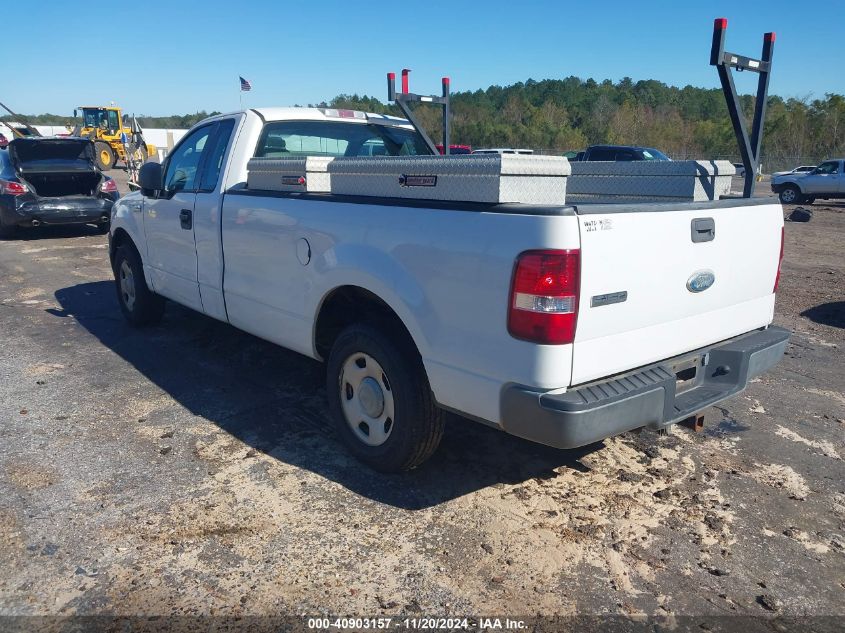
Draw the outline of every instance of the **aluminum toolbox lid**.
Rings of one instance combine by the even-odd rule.
[[[553,156],[480,154],[478,155],[427,156],[369,157],[340,157],[328,164],[328,172],[332,174],[361,174],[365,175],[406,174],[427,174],[439,176],[497,176],[506,175],[567,177],[571,172],[570,162],[565,157]]]
[[[250,189],[270,191],[286,191],[290,192],[301,191],[326,193],[330,191],[330,181],[326,166],[335,158],[318,156],[296,158],[254,158],[249,160],[247,168],[248,170],[247,185]]]
[[[718,160],[707,161],[701,160],[680,160],[675,161],[580,161],[572,165],[572,176],[588,175],[621,177],[626,176],[655,177],[676,176],[733,176],[737,170],[730,161]]]

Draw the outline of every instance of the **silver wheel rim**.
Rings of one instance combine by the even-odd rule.
[[[119,279],[120,283],[121,297],[125,306],[130,312],[134,309],[135,297],[135,289],[134,276],[131,268],[125,259],[121,264],[119,271]]]
[[[796,197],[794,189],[785,189],[782,194],[784,202],[790,202],[794,201]]]
[[[360,441],[369,446],[379,446],[385,443],[391,434],[394,424],[394,399],[391,384],[381,365],[371,356],[365,353],[358,352],[349,356],[342,366],[339,382],[340,399],[345,419],[353,433]]]

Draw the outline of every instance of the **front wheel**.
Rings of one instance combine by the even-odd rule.
[[[118,247],[115,254],[113,268],[115,278],[118,301],[122,312],[131,325],[138,327],[156,324],[163,318],[165,303],[164,299],[151,291],[145,281],[141,260],[136,250],[130,245],[125,244]]]
[[[418,466],[431,456],[439,444],[443,431],[443,412],[435,405],[422,362],[415,350],[405,343],[401,334],[387,335],[384,330],[367,325],[353,325],[343,331],[334,344],[327,363],[327,383],[329,402],[336,431],[351,453],[375,470],[382,472],[401,472]]]
[[[780,192],[779,197],[781,203],[786,204],[795,204],[799,203],[801,196],[800,190],[795,185],[788,185]]]
[[[102,171],[109,171],[114,166],[116,159],[114,151],[109,144],[101,141],[95,142],[95,155],[97,167]]]

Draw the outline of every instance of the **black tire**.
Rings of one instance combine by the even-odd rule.
[[[421,464],[433,454],[441,441],[444,425],[443,413],[435,404],[419,354],[404,334],[394,333],[390,327],[378,328],[363,324],[355,324],[343,330],[333,345],[327,364],[327,386],[329,403],[336,431],[343,442],[355,457],[379,472],[394,473],[409,470]],[[344,376],[344,365],[358,354],[365,354],[376,361],[383,371],[381,387],[388,393],[393,407],[394,419],[387,418],[391,430],[383,443],[376,446],[369,445],[359,438],[346,418],[342,398],[352,399],[348,392],[350,385],[342,386],[341,381]]]
[[[97,224],[97,232],[100,234],[106,234],[109,232],[110,228],[110,222],[104,222]]]
[[[779,195],[779,199],[782,204],[799,204],[803,197],[798,187],[794,185],[786,185],[781,191]]]
[[[18,227],[12,224],[8,224],[3,221],[2,216],[0,216],[0,238],[4,239],[8,239],[12,238],[16,235]]]
[[[806,196],[803,201],[806,204],[812,204],[814,203],[816,198],[812,196]]]
[[[124,316],[131,325],[138,327],[153,325],[161,321],[165,307],[165,300],[151,291],[146,284],[140,257],[133,245],[125,244],[118,247],[115,254],[113,268],[117,296],[119,305]],[[130,286],[134,291],[134,297],[129,291]],[[129,270],[131,277],[124,268],[124,264]],[[128,287],[124,287],[124,281]]]
[[[107,143],[101,141],[95,142],[95,160],[98,167],[101,171],[107,171],[111,170],[115,163],[116,159],[115,154],[111,146]]]

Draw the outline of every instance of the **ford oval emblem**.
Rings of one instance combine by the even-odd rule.
[[[686,284],[687,289],[691,292],[696,293],[703,292],[712,286],[715,281],[715,275],[713,271],[708,270],[696,271],[692,276],[690,276]]]

